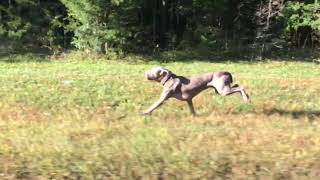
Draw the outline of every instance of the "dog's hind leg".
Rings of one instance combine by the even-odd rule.
[[[214,87],[216,91],[219,94],[223,96],[227,96],[232,94],[235,93],[239,92],[240,93],[242,97],[245,102],[250,102],[250,99],[248,95],[245,91],[243,87],[236,84],[231,87],[231,85],[229,81],[225,81],[224,78],[222,78],[220,79],[210,83],[210,85]]]
[[[218,93],[221,94],[219,95],[225,96],[238,92],[240,93],[242,97],[245,102],[250,102],[250,99],[248,95],[245,91],[243,87],[236,84],[235,85],[231,87],[228,85],[223,87],[222,91]]]

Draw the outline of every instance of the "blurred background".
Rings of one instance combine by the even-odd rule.
[[[68,50],[78,49],[90,53],[96,53],[119,57],[127,54],[154,55],[165,52],[170,52],[178,56],[195,57],[199,56],[221,58],[229,57],[245,59],[284,58],[308,58],[317,56],[320,39],[320,6],[317,0],[295,0],[289,1],[279,0],[149,0],[19,0],[0,0],[0,54],[14,53],[33,52],[53,55],[57,55]]]

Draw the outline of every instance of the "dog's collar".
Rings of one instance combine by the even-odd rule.
[[[174,78],[177,76],[174,74],[170,73],[168,74],[164,77],[162,78],[160,82],[162,86],[163,85],[164,86],[168,81],[169,80]]]

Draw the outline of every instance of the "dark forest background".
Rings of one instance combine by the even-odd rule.
[[[200,54],[206,56],[228,56],[258,58],[272,56],[315,55],[320,46],[320,6],[317,0],[294,0],[290,1],[280,0],[0,0],[0,51],[13,53],[20,52],[42,51],[57,54],[66,50],[75,49],[90,53],[109,54],[155,54],[159,52],[179,51],[187,53]]]

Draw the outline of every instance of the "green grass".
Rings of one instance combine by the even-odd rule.
[[[187,75],[218,70],[227,70],[233,73],[235,82],[245,86],[252,99],[252,104],[243,104],[240,95],[221,97],[215,94],[213,90],[208,90],[196,97],[194,104],[199,116],[194,118],[190,116],[187,104],[171,99],[150,116],[143,117],[138,114],[153,103],[158,97],[161,90],[161,85],[144,80],[143,74],[146,69],[160,65],[156,62],[142,63],[126,63],[122,61],[89,61],[77,62],[60,60],[51,62],[47,61],[41,62],[0,63],[0,179],[137,179],[141,178],[150,179],[216,179],[318,179],[320,172],[320,102],[319,98],[320,86],[320,66],[309,63],[295,62],[277,62],[273,61],[262,63],[229,62],[221,63],[197,62],[160,64],[180,75]]]

